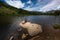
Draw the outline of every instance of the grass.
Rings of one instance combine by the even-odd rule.
[[[54,27],[52,28],[59,29],[60,29],[60,24],[56,24],[52,26]]]

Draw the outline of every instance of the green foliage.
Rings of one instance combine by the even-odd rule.
[[[60,10],[52,10],[50,11],[46,12],[51,15],[60,15]]]
[[[60,25],[59,24],[55,24],[54,26],[53,24],[53,28],[58,29],[60,29]]]

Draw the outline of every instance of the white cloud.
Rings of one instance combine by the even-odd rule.
[[[24,10],[32,11],[33,9],[34,8],[30,8],[30,6],[26,7],[25,6]]]
[[[60,5],[56,8],[60,10]]]
[[[9,0],[5,0],[7,4],[8,4],[14,7],[19,8],[23,8],[25,4],[23,3],[19,0],[15,1]]]
[[[39,0],[35,1],[38,3],[34,4],[30,1],[32,0],[30,0],[26,3],[31,4],[30,6],[24,8],[24,10],[32,11],[36,11],[41,7],[40,2],[43,0]],[[32,6],[34,7],[31,7]]]
[[[32,4],[28,6],[28,7],[23,6],[27,4],[24,3],[23,4],[20,0],[14,1],[9,0],[11,1],[7,0],[4,0],[7,1],[5,2],[12,6],[18,8],[22,8],[25,10],[34,11],[44,11],[45,12],[46,11],[59,9],[60,7],[60,0],[52,0],[50,3],[50,0],[48,4],[44,4],[49,1],[46,0],[37,0],[37,3],[34,5],[31,0],[30,0],[26,3],[28,4]],[[26,7],[24,8],[22,7]],[[31,7],[32,6],[34,7]]]
[[[53,0],[52,2],[46,5],[39,10],[39,11],[43,11],[46,12],[44,11],[56,10],[57,8],[60,4],[60,0]]]
[[[31,4],[33,2],[30,0],[27,2],[27,4]]]
[[[45,5],[46,5],[46,2],[50,3],[50,0],[46,1],[48,0],[37,0],[37,3],[32,7],[28,6],[30,7],[23,8],[26,10],[33,11],[40,11],[41,8]]]

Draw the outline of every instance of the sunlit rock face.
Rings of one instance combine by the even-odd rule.
[[[23,20],[19,25],[23,27],[24,28],[26,28],[30,36],[34,36],[42,32],[42,28],[41,25],[29,22],[26,22],[26,24]]]

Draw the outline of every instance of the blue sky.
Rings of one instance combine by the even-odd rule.
[[[15,7],[19,9],[19,8],[23,8],[24,10],[33,11],[41,11],[46,12],[47,11],[60,9],[60,0],[12,0],[14,1],[10,0],[2,0],[4,1],[9,5]]]

